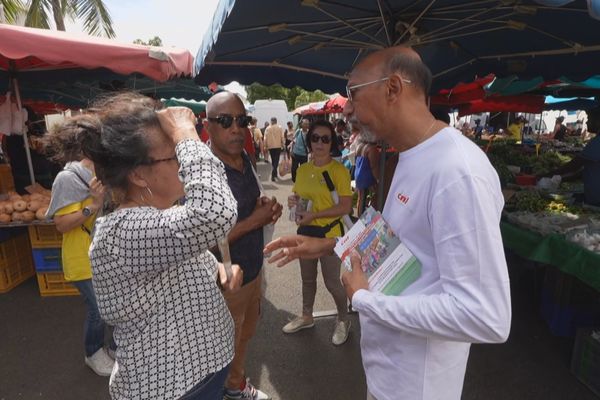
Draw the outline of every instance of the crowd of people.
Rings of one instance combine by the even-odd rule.
[[[246,351],[260,318],[265,253],[273,254],[269,262],[281,266],[299,258],[302,293],[302,314],[281,328],[286,335],[312,327],[318,263],[327,288],[335,302],[338,315],[332,330],[331,342],[338,346],[346,342],[350,328],[347,299],[360,316],[362,362],[367,380],[369,399],[460,399],[470,343],[499,343],[507,340],[511,317],[509,282],[499,225],[503,203],[498,176],[481,150],[458,131],[432,115],[426,103],[432,75],[414,51],[401,46],[372,53],[355,65],[348,80],[345,118],[334,122],[302,120],[297,129],[286,124],[284,129],[274,117],[261,131],[236,95],[222,91],[207,102],[206,144],[199,137],[193,112],[183,108],[158,109],[155,101],[128,92],[103,100],[85,114],[72,118],[49,134],[48,145],[65,165],[54,185],[51,212],[63,237],[63,266],[87,302],[85,361],[97,374],[110,374],[110,392],[112,399],[266,399],[270,397],[253,385],[244,370]],[[387,142],[399,152],[382,216],[422,264],[421,276],[399,296],[387,296],[371,291],[357,254],[352,255],[353,271],[340,274],[340,261],[332,252],[337,239],[346,232],[345,218],[353,212],[352,175],[355,179],[362,209],[368,204],[366,192],[380,181],[377,141]],[[262,156],[272,164],[271,181],[279,180],[277,165],[281,156],[290,160],[293,186],[287,205],[294,213],[298,234],[271,239],[273,228],[282,215],[283,204],[265,194],[254,162]],[[112,327],[114,343],[104,350],[103,344],[104,323]],[[226,237],[229,251],[216,245]],[[338,196],[331,196],[330,180]]]

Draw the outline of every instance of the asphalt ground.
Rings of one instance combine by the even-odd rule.
[[[337,347],[330,343],[335,317],[317,318],[315,328],[288,335],[281,333],[281,327],[301,311],[300,273],[297,262],[279,269],[267,264],[265,268],[266,287],[261,319],[256,336],[251,343],[247,359],[247,374],[255,385],[272,396],[273,400],[332,400],[365,399],[366,387],[359,349],[360,332],[358,318],[353,314],[350,338],[344,345]],[[8,293],[0,295],[0,400],[26,399],[67,400],[108,400],[108,378],[96,376],[83,362],[83,324],[85,309],[80,296],[40,298],[35,279],[31,279]],[[541,270],[534,270],[522,260],[511,257],[509,263],[513,291],[513,322],[508,343],[497,345],[472,345],[462,399],[592,400],[598,398],[569,372],[573,339],[552,336],[540,313],[539,288]],[[275,183],[269,182],[270,165],[260,161],[259,169],[266,191],[284,204],[292,185],[289,175]],[[320,279],[314,311],[334,310],[334,304]],[[295,229],[285,213],[276,227],[275,236],[292,233]],[[388,389],[393,392],[400,392],[402,387]]]

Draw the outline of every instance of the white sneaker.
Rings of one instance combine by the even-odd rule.
[[[348,321],[337,321],[334,330],[332,337],[332,343],[337,346],[345,343],[348,337],[351,325],[351,321],[347,320]]]
[[[295,333],[303,329],[311,328],[314,327],[314,321],[309,321],[311,322],[306,321],[302,316],[300,316],[291,321],[285,325],[282,329],[283,332],[287,334]]]
[[[114,360],[106,353],[105,349],[101,348],[95,353],[89,357],[85,357],[85,364],[91,368],[95,373],[101,376],[110,376],[114,365]]]
[[[249,378],[246,378],[245,386],[243,390],[238,390],[232,391],[228,389],[225,389],[223,400],[269,400],[272,398],[270,396],[253,386],[250,382]]]

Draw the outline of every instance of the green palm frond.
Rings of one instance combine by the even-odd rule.
[[[84,28],[89,34],[98,36],[103,34],[108,37],[115,37],[116,35],[112,27],[112,20],[107,8],[102,0],[78,0],[76,6],[77,17],[83,19]]]
[[[61,10],[63,14],[65,17],[69,17],[70,19],[75,20],[77,16],[77,0],[60,0],[60,4]]]
[[[25,26],[46,29],[50,29],[49,17],[52,15],[52,10],[50,2],[47,0],[30,0],[27,5],[27,13],[25,22]]]
[[[25,7],[21,0],[0,0],[0,4],[2,5],[6,22],[13,25],[16,21],[19,14],[25,10]]]

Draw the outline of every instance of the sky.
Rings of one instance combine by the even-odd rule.
[[[202,40],[202,38],[211,20],[219,0],[104,0],[113,21],[113,28],[116,33],[116,40],[125,43],[130,43],[137,39],[146,41],[155,36],[160,36],[164,46],[171,46],[188,49],[195,57]],[[68,21],[66,29],[70,32],[84,32],[80,23]],[[246,95],[243,87],[235,83],[226,87],[229,90]]]

